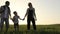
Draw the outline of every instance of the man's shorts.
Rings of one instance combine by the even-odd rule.
[[[9,28],[9,19],[7,18],[2,18],[1,21],[1,27],[3,27],[4,23],[5,20],[6,28]]]

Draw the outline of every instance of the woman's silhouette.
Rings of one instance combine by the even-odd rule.
[[[36,17],[35,10],[32,5],[32,3],[28,3],[29,8],[27,10],[26,15],[25,13],[24,20],[27,15],[27,29],[30,30],[30,22],[32,21],[33,26],[34,30],[36,30],[36,26],[35,23]]]

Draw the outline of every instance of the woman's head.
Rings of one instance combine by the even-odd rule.
[[[32,7],[32,3],[30,1],[28,4],[29,7]]]

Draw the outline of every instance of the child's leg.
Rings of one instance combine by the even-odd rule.
[[[16,24],[14,24],[14,31],[16,31]]]
[[[17,22],[17,29],[19,32],[19,24]]]

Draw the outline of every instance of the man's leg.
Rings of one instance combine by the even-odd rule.
[[[9,19],[7,19],[9,18],[5,19],[6,29],[6,33],[8,31],[9,25]]]
[[[36,26],[35,21],[36,20],[32,19],[32,22],[34,30],[36,30]]]
[[[30,20],[27,20],[27,29],[30,30]]]
[[[4,20],[4,18],[1,18],[1,32],[3,30]]]
[[[0,31],[1,29],[1,13],[0,15]]]

